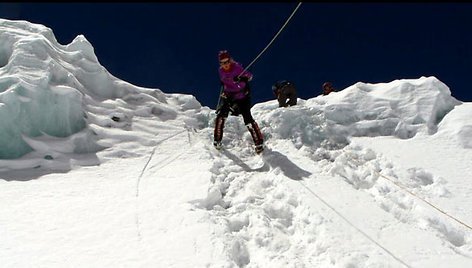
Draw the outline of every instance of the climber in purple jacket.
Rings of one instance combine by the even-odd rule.
[[[214,145],[217,149],[221,149],[221,143],[223,135],[224,124],[231,110],[232,115],[237,115],[242,114],[244,122],[250,133],[255,144],[255,149],[258,154],[263,150],[263,138],[257,123],[254,120],[250,111],[251,106],[250,91],[250,87],[249,83],[252,79],[252,74],[246,70],[243,74],[244,69],[241,64],[233,60],[227,50],[224,50],[219,52],[220,67],[218,71],[223,89],[221,96],[223,102],[217,113],[214,131]]]

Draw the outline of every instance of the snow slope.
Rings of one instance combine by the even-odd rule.
[[[470,267],[472,263],[472,187],[470,183],[471,166],[472,105],[453,98],[448,87],[434,77],[398,80],[381,84],[358,83],[338,92],[305,100],[299,99],[298,105],[279,109],[276,100],[253,105],[252,112],[265,138],[266,149],[261,156],[254,155],[251,138],[240,117],[229,116],[225,128],[222,151],[216,151],[211,144],[215,114],[209,107],[202,107],[193,95],[167,94],[160,90],[137,87],[110,75],[94,55],[92,46],[82,35],[66,46],[57,43],[50,28],[23,21],[0,20],[0,239],[0,262],[3,267]]]

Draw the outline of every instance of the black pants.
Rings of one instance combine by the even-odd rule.
[[[237,100],[231,101],[227,99],[223,99],[223,103],[216,117],[220,116],[219,117],[227,118],[231,109],[235,104],[239,110],[240,113],[243,117],[244,122],[246,125],[254,122],[254,120],[252,116],[250,111],[251,105],[250,101],[251,101],[249,96],[247,96],[241,100]]]
[[[260,130],[257,124],[254,120],[250,112],[251,104],[250,96],[248,94],[244,99],[231,101],[227,99],[223,99],[223,104],[218,113],[215,121],[214,138],[215,141],[220,141],[222,140],[224,125],[225,121],[228,116],[232,106],[237,105],[240,113],[243,117],[244,122],[250,132],[253,139],[256,145],[259,145],[263,143],[263,138]]]

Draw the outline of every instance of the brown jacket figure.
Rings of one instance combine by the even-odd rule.
[[[333,87],[332,83],[328,82],[325,82],[322,86],[322,93],[323,95],[327,95],[332,92],[336,92]]]
[[[271,87],[274,93],[274,94],[277,98],[279,105],[279,107],[284,107],[296,105],[297,101],[297,96],[296,89],[293,83],[290,82],[286,80],[282,80],[277,82]]]

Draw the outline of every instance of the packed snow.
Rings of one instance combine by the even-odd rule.
[[[167,94],[160,90],[135,86],[113,76],[99,63],[92,46],[84,36],[79,36],[66,46],[57,42],[51,29],[38,24],[0,19],[0,204],[0,267],[343,267],[472,267],[472,185],[469,180],[472,173],[472,104],[455,99],[447,86],[435,77],[423,77],[376,84],[361,82],[329,95],[298,100],[297,106],[279,108],[276,100],[254,104],[251,110],[265,138],[265,151],[260,155],[255,155],[252,140],[241,117],[230,116],[225,125],[222,150],[216,151],[212,145],[215,111],[200,104],[194,96],[182,94]]]

